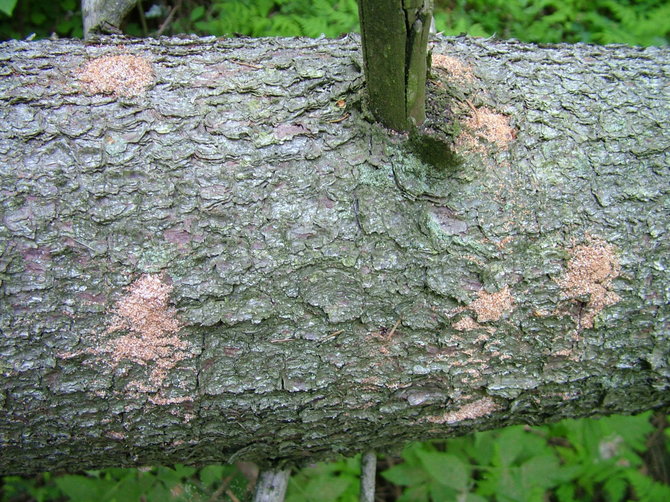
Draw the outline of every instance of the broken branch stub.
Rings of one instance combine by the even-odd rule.
[[[425,119],[425,93],[427,44],[432,15],[433,5],[432,0],[359,0],[359,8],[364,60],[364,68],[369,96],[369,106],[376,119],[389,128],[400,131],[407,131],[414,125],[420,125]]]
[[[113,33],[121,33],[119,28],[124,18],[137,4],[137,0],[82,0],[82,12],[84,37],[89,40],[95,32]]]

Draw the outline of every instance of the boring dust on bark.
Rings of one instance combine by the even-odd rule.
[[[617,303],[621,298],[612,289],[612,282],[619,276],[621,268],[613,247],[602,239],[591,237],[589,243],[576,246],[568,250],[570,257],[565,274],[555,280],[562,289],[563,299],[569,303],[582,302],[584,306],[575,320],[578,324],[578,330],[593,328],[596,316],[604,309]]]
[[[600,238],[589,236],[588,243],[577,245],[567,250],[569,258],[565,272],[559,277],[554,279],[561,289],[562,295],[561,302],[554,311],[535,315],[571,315],[577,327],[572,337],[577,341],[582,330],[592,328],[596,317],[602,310],[618,302],[620,298],[612,289],[614,280],[619,276],[621,268],[614,247]],[[486,323],[498,321],[514,310],[514,299],[510,292],[509,287],[505,286],[497,292],[489,293],[484,290],[480,290],[476,299],[466,306],[455,309],[452,313],[472,312],[476,319],[467,315],[451,325],[455,329],[460,332],[475,330],[483,331],[474,343],[487,340],[497,329]],[[452,424],[485,416],[497,410],[499,406],[488,396],[463,405],[455,410],[447,411],[443,414],[426,417],[425,421],[438,424]],[[575,315],[569,307],[576,303],[582,306]],[[572,350],[568,350],[562,355],[576,359]],[[477,378],[479,374],[476,369],[471,369],[473,378]],[[471,362],[486,363],[482,359]],[[504,359],[506,355],[499,355]]]
[[[144,274],[126,288],[126,292],[114,305],[105,335],[110,335],[120,332],[125,333],[116,338],[102,342],[96,348],[72,353],[60,354],[64,358],[74,357],[84,353],[93,356],[94,363],[103,363],[113,371],[118,371],[123,362],[129,362],[147,368],[148,374],[143,380],[132,380],[126,383],[124,397],[145,397],[153,405],[170,405],[194,400],[191,396],[167,397],[161,393],[169,373],[179,362],[193,356],[189,352],[190,344],[176,336],[182,326],[175,308],[169,305],[169,297],[173,287],[165,274],[154,275]],[[74,71],[83,92],[90,94],[112,95],[117,98],[126,98],[144,94],[155,82],[155,74],[152,63],[143,57],[131,54],[116,54],[92,59]],[[183,418],[188,422],[194,416],[186,412]]]
[[[170,372],[184,359],[191,357],[189,344],[176,336],[182,325],[169,301],[172,286],[165,275],[143,275],[131,284],[113,308],[105,335],[123,334],[88,352],[115,372],[124,371],[128,362],[147,369],[145,380],[130,380],[125,386],[126,396],[146,397],[151,404],[160,405],[192,401],[192,396],[166,398],[161,392]],[[570,257],[564,274],[555,280],[562,290],[562,300],[556,310],[544,315],[573,315],[575,303],[581,304],[576,320],[576,337],[581,330],[593,327],[595,317],[605,308],[617,302],[619,298],[611,289],[613,279],[618,276],[620,268],[612,246],[597,238],[566,250]],[[475,107],[472,103],[482,91],[474,90],[477,79],[474,68],[455,57],[435,53],[432,67],[449,84],[472,89],[471,95],[455,101],[453,113],[461,118],[461,129],[454,141],[454,150],[460,154],[479,154],[484,159],[491,159],[493,152],[507,149],[518,133],[510,124],[510,117],[486,106]],[[130,54],[98,57],[83,65],[76,73],[83,90],[90,94],[110,94],[116,97],[139,96],[154,84],[155,76],[151,63],[144,58]],[[467,313],[451,326],[460,333],[478,329],[481,333],[477,341],[484,341],[497,332],[496,323],[513,312],[516,304],[508,285],[495,292],[480,290],[471,304],[452,310],[452,314]],[[497,405],[490,397],[474,400],[444,414],[428,417],[424,420],[436,424],[454,423],[482,417],[496,411]],[[382,355],[387,351],[385,345],[392,342],[397,328],[397,323],[389,332],[379,333]],[[473,370],[473,377],[477,379],[477,371]]]
[[[570,316],[576,325],[572,335],[573,342],[579,342],[582,330],[593,328],[595,319],[602,310],[617,303],[621,298],[612,290],[614,280],[619,274],[621,269],[614,247],[603,239],[586,234],[585,241],[562,249],[567,254],[567,262],[563,273],[554,279],[561,292],[558,304],[551,312],[535,312],[539,316]],[[493,161],[496,152],[507,150],[518,134],[510,124],[510,117],[490,107],[472,105],[482,91],[476,88],[477,79],[475,69],[457,58],[437,53],[432,59],[432,67],[443,79],[437,86],[453,85],[457,88],[470,89],[469,99],[466,95],[454,98],[451,112],[460,118],[460,131],[454,140],[453,149],[460,155],[479,155],[488,168],[495,168]],[[491,292],[481,289],[470,303],[452,310],[451,315],[465,314],[452,324],[452,328],[461,333],[474,331],[478,333],[475,343],[486,342],[497,330],[496,324],[515,310],[515,300],[509,287],[505,285],[497,291]],[[461,396],[461,405],[444,413],[427,417],[423,421],[440,425],[457,423],[480,418],[495,412],[499,407],[491,397]],[[481,371],[487,363],[486,358],[477,358],[473,351],[471,362],[475,365],[467,370],[475,381],[481,377]],[[577,356],[572,348],[553,353],[577,360]],[[506,354],[494,353],[503,360],[510,357]],[[496,244],[501,250],[509,241]],[[463,341],[463,337],[455,336],[453,341]]]
[[[432,68],[435,69],[444,70],[446,76],[456,82],[471,84],[475,79],[471,66],[463,62],[459,59],[455,57],[442,54],[432,54]]]
[[[485,156],[494,149],[505,150],[516,137],[516,130],[511,126],[509,117],[485,106],[475,107],[471,102],[477,98],[477,92],[473,92],[471,99],[463,98],[453,111],[464,117],[461,124],[463,128],[454,141],[454,149],[458,154],[479,153]],[[474,68],[455,57],[436,53],[432,58],[432,69],[437,71],[444,77],[446,81],[460,87],[472,87],[476,80]]]
[[[490,397],[485,397],[462,406],[456,410],[447,412],[441,415],[430,416],[423,420],[425,421],[437,424],[451,424],[467,420],[471,420],[485,416],[497,410],[498,406]]]
[[[544,316],[560,314],[567,315],[570,306],[580,302],[582,307],[574,318],[577,325],[577,333],[593,327],[595,318],[604,309],[618,302],[621,298],[612,291],[612,282],[619,274],[621,268],[613,246],[598,237],[586,235],[587,242],[565,250],[570,254],[566,272],[555,280],[562,290],[562,303],[552,312],[539,312],[535,315]],[[480,153],[483,159],[490,159],[494,150],[506,150],[518,133],[510,124],[510,117],[487,107],[475,107],[472,102],[480,91],[473,90],[471,97],[458,100],[453,112],[463,117],[461,124],[462,129],[454,141],[454,150],[460,154]],[[475,313],[476,320],[466,315],[451,326],[458,331],[483,330],[493,334],[497,330],[493,327],[481,324],[490,321],[496,321],[514,309],[514,299],[506,286],[497,292],[489,293],[483,290],[478,293],[478,298],[467,306],[456,309],[454,314],[469,310]],[[432,70],[439,72],[446,82],[463,88],[473,88],[477,80],[474,68],[456,57],[435,53],[432,57]],[[507,243],[501,243],[502,248]]]
[[[496,328],[492,326],[485,326],[479,323],[500,320],[504,314],[511,313],[514,309],[514,299],[510,292],[509,287],[505,286],[500,290],[494,293],[489,293],[484,290],[480,290],[477,294],[477,298],[467,306],[455,308],[451,313],[455,315],[465,311],[472,311],[478,320],[476,322],[471,316],[465,315],[451,326],[458,331],[467,331],[477,329],[483,329],[490,334],[496,333]]]
[[[603,309],[616,303],[620,299],[612,290],[612,282],[619,275],[620,267],[614,248],[602,238],[587,236],[585,242],[561,249],[566,253],[567,261],[564,272],[553,280],[559,285],[561,293],[558,304],[552,312],[535,312],[539,316],[570,316],[576,325],[572,339],[578,342],[582,330],[593,327],[594,319]],[[470,90],[469,98],[463,95],[454,99],[451,111],[453,115],[460,118],[460,131],[454,140],[453,149],[460,155],[477,155],[488,168],[494,168],[495,152],[506,151],[517,136],[517,130],[510,125],[510,117],[490,107],[473,105],[473,102],[483,101],[480,94],[487,91],[477,89],[476,69],[457,58],[441,54],[434,54],[432,58],[432,68],[442,79],[433,81],[437,85]],[[470,303],[451,310],[450,317],[462,314],[451,327],[461,333],[477,331],[478,335],[473,344],[485,342],[498,331],[497,325],[515,310],[515,299],[508,284],[495,291],[480,290]],[[440,414],[427,417],[422,421],[437,424],[451,424],[477,419],[493,413],[500,408],[492,398],[462,395],[455,407]],[[474,386],[489,362],[487,357],[480,357],[478,350],[474,349],[460,349],[470,353],[467,371]],[[382,355],[388,353],[387,345],[393,343],[394,328],[390,333],[381,333],[376,336],[382,343],[379,351]],[[508,236],[495,245],[503,250],[514,237]],[[489,355],[504,360],[513,356],[496,351]],[[569,349],[565,354],[557,352],[552,355],[561,355],[577,359],[573,349]],[[451,337],[454,343],[465,342],[465,338],[455,335]],[[365,383],[375,385],[374,378],[369,378]],[[463,365],[455,361],[454,366]]]
[[[144,398],[154,405],[171,405],[193,400],[192,396],[168,397],[163,394],[164,385],[170,373],[181,361],[193,357],[190,343],[181,339],[178,334],[183,325],[169,299],[173,286],[165,274],[144,274],[129,285],[122,297],[117,300],[109,312],[110,319],[102,341],[97,347],[78,352],[61,354],[61,358],[70,358],[84,354],[94,357],[86,363],[103,366],[124,376],[128,371],[127,362],[145,368],[145,378],[128,381],[120,395],[124,397]],[[191,420],[194,415],[187,413],[183,416],[185,421]],[[113,336],[121,332],[121,336]]]
[[[604,309],[618,302],[620,298],[612,289],[612,282],[620,274],[620,265],[613,246],[601,239],[589,236],[589,243],[578,245],[566,250],[570,256],[565,273],[554,280],[561,288],[561,302],[553,312],[535,312],[536,316],[565,315],[572,316],[577,328],[574,334],[575,341],[579,339],[579,334],[582,330],[592,328],[596,317]],[[458,331],[480,330],[492,335],[498,330],[487,322],[496,322],[514,310],[514,299],[510,292],[509,287],[505,286],[497,292],[489,293],[484,290],[480,290],[476,299],[466,306],[455,309],[451,313],[471,312],[477,320],[467,314],[451,325]],[[490,408],[477,401],[479,405],[470,409],[465,406],[469,413]],[[570,307],[576,303],[582,306],[576,315]],[[483,332],[476,341],[485,341],[490,337]],[[466,416],[455,411],[453,416]],[[562,355],[572,356],[571,352]]]
[[[129,381],[125,389],[130,396],[145,397],[153,404],[162,405],[177,404],[193,400],[193,396],[169,397],[164,396],[161,391],[169,374],[180,362],[193,356],[189,350],[191,346],[188,342],[181,340],[177,334],[182,327],[175,308],[169,304],[169,297],[173,287],[164,274],[157,275],[145,274],[128,286],[126,294],[117,301],[112,311],[112,320],[107,330],[108,335],[120,331],[126,333],[108,342],[96,351],[97,355],[104,357],[108,365],[115,371],[125,360],[150,369],[146,379]],[[183,418],[187,422],[194,418],[192,414],[186,413]]]
[[[188,357],[189,344],[178,337],[177,333],[182,327],[175,308],[169,305],[169,295],[174,287],[164,282],[164,278],[156,275],[143,275],[129,286],[125,295],[116,302],[113,313],[113,320],[106,333],[126,332],[121,336],[105,345],[103,353],[109,354],[111,366],[115,368],[126,359],[142,366],[151,366],[148,382],[132,381],[129,385],[130,389],[142,392],[158,392],[170,371],[182,360]]]
[[[86,63],[76,72],[78,80],[88,94],[109,94],[119,97],[128,97],[140,95],[153,85],[155,77],[151,63],[142,57],[130,54],[121,54],[96,58]]]

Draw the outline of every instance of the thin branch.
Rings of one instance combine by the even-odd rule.
[[[217,489],[217,490],[213,492],[207,502],[215,502],[219,499],[220,495],[224,493],[228,488],[229,483],[233,479],[232,475],[223,479],[222,483]]]
[[[161,36],[165,30],[172,21],[176,12],[180,9],[182,2],[183,1],[179,0],[175,6],[171,10],[166,18],[163,22],[159,27],[156,33],[156,36]]]
[[[283,502],[287,487],[290,475],[290,470],[267,470],[261,472],[258,479],[253,500],[255,502]]]
[[[362,502],[374,502],[375,492],[375,488],[376,468],[377,458],[374,451],[368,451],[362,456],[361,463],[361,487],[359,501]]]
[[[148,34],[148,28],[147,24],[144,10],[142,2],[142,0],[138,0],[137,2],[138,14],[139,14],[143,37],[146,37]]]

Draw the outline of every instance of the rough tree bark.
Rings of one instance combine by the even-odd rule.
[[[0,471],[8,473],[154,463],[255,460],[280,466],[371,449],[383,450],[407,440],[451,436],[503,425],[662,407],[670,403],[668,230],[670,218],[668,49],[577,46],[538,47],[514,42],[435,38],[426,125],[412,136],[394,135],[365,119],[358,37],[337,40],[199,39],[10,42],[0,45],[0,280]]]

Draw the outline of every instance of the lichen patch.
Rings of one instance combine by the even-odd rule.
[[[489,397],[485,397],[478,400],[462,406],[454,411],[447,412],[442,415],[427,417],[426,421],[438,424],[450,423],[457,423],[466,420],[471,420],[485,416],[493,412],[499,408],[494,401]]]
[[[162,276],[146,274],[140,277],[127,288],[127,292],[116,304],[113,311],[113,320],[106,332],[126,331],[126,333],[108,344],[105,351],[111,358],[112,366],[117,367],[121,361],[128,360],[143,366],[151,366],[149,381],[150,385],[142,389],[146,391],[158,390],[172,368],[189,356],[188,352],[189,344],[176,335],[182,326],[178,318],[176,309],[169,304],[169,296],[173,289],[172,285],[166,283]]]
[[[478,298],[467,307],[474,311],[477,317],[477,322],[498,321],[504,314],[513,310],[514,300],[507,285],[496,293],[489,293],[482,289],[478,293]]]
[[[94,59],[86,63],[78,72],[78,79],[88,93],[95,94],[111,94],[115,96],[131,97],[142,94],[154,83],[155,77],[151,63],[140,56],[126,54],[126,55],[105,56]]]
[[[612,282],[620,273],[621,268],[613,247],[605,241],[598,239],[593,239],[588,245],[579,245],[569,250],[570,256],[565,274],[556,280],[562,291],[563,295],[566,299],[575,300],[588,298],[586,307],[581,313],[579,323],[582,328],[592,328],[595,318],[603,309],[616,303],[621,299],[612,289]]]
[[[508,116],[498,113],[490,108],[484,107],[476,108],[472,107],[470,116],[463,121],[464,128],[455,141],[455,148],[458,153],[465,153],[474,151],[482,153],[487,152],[487,145],[493,145],[500,150],[506,150],[511,142],[516,138],[516,130],[510,125]]]
[[[445,70],[449,78],[450,79],[460,83],[472,83],[475,78],[471,67],[459,59],[454,57],[440,54],[432,54],[432,68]]]

